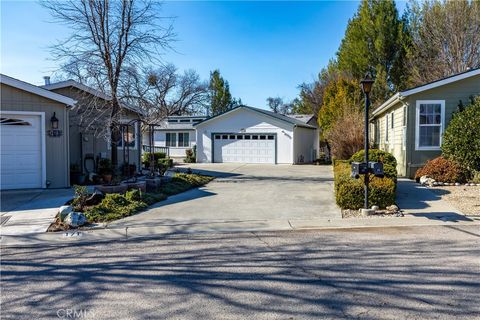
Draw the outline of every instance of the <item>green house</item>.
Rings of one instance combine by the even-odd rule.
[[[429,160],[441,155],[442,136],[452,116],[457,109],[460,101],[465,105],[470,101],[470,97],[480,95],[480,67],[420,86],[399,92],[394,95],[373,111],[370,120],[370,138],[378,148],[391,153],[395,156],[398,162],[397,171],[400,176],[413,178],[417,169],[423,166]]]

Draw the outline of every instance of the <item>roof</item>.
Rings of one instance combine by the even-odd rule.
[[[374,116],[389,108],[399,101],[403,98],[414,94],[435,88],[468,78],[480,75],[480,68],[475,68],[477,69],[470,70],[441,79],[422,85],[399,92],[395,94],[386,101],[372,112],[373,117]]]
[[[194,124],[194,126],[200,125],[227,114],[232,112],[238,109],[245,109],[260,113],[284,122],[286,122],[295,126],[308,128],[312,129],[316,129],[316,127],[307,124],[303,121],[295,118],[295,117],[285,115],[262,109],[252,107],[244,105],[241,105],[222,113],[204,120],[204,121]]]
[[[195,130],[194,125],[196,122],[190,121],[192,122],[179,122],[182,120],[186,120],[201,119],[202,121],[206,119],[206,116],[170,116],[165,120],[160,125],[156,126],[155,130]],[[171,120],[178,121],[177,123],[171,122]]]
[[[13,78],[3,74],[0,74],[0,83],[2,83],[31,93],[40,96],[62,103],[69,106],[74,106],[77,101],[65,96],[49,91],[35,85]]]
[[[288,114],[287,116],[301,121],[308,124],[308,122],[314,118],[314,115],[312,114]]]
[[[71,79],[63,81],[41,86],[41,88],[48,90],[54,90],[58,89],[71,87],[76,88],[97,97],[107,101],[111,100],[111,97],[98,90]],[[124,104],[121,104],[122,108],[124,108],[136,113],[142,114],[142,112],[132,107],[128,106]]]

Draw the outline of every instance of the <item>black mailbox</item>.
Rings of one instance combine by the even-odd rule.
[[[379,162],[369,162],[369,169],[371,173],[378,177],[383,177],[384,175],[383,163]]]
[[[361,176],[360,175],[366,174],[368,172],[368,168],[366,163],[362,162],[363,163],[357,162],[352,162],[351,167],[351,176],[357,179]]]

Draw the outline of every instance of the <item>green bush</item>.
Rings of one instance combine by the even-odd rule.
[[[176,173],[174,177],[172,177],[171,181],[161,186],[160,187],[160,192],[169,195],[180,193],[186,191],[190,189],[204,185],[209,182],[213,179],[213,177],[194,174]]]
[[[169,158],[164,158],[166,159],[159,159],[158,162],[161,166],[168,168],[172,168],[173,166],[173,159]]]
[[[395,157],[391,154],[382,150],[376,149],[369,149],[369,161],[381,162],[385,164],[387,164],[393,167],[394,168],[396,168],[397,164]],[[350,160],[352,162],[363,162],[365,154],[364,150],[360,150],[351,157]]]
[[[355,179],[350,176],[351,172],[349,161],[340,161],[336,160],[334,166],[336,204],[343,209],[358,209],[363,207],[364,203],[364,183],[363,178]],[[384,208],[395,203],[395,198],[396,184],[394,179],[385,176],[384,178],[372,177],[369,184],[370,189],[369,196],[369,204],[379,206],[380,208]]]
[[[185,150],[186,156],[186,158],[184,160],[185,163],[195,163],[196,161],[196,146],[194,146],[193,149],[189,149]]]
[[[142,162],[144,166],[144,167],[148,168],[150,165],[150,157],[151,153],[149,152],[144,152],[142,156]],[[153,153],[154,159],[154,163],[157,165],[160,159],[165,159],[166,157],[166,153],[162,152],[155,152]]]
[[[427,162],[424,167],[421,168],[416,171],[415,178],[417,181],[423,176],[427,176],[436,180],[440,182],[466,182],[466,173],[465,169],[460,166],[460,164],[453,160],[448,160],[441,156]]]
[[[442,141],[442,152],[445,158],[457,161],[460,165],[466,169],[471,176],[475,170],[480,171],[480,97],[476,97],[470,105],[466,106],[463,111],[454,113],[454,114],[444,133]]]

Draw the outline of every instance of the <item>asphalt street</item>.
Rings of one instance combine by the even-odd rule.
[[[50,245],[27,248],[2,248],[1,277],[2,319],[280,319],[480,319],[480,230],[477,226],[374,228],[310,231],[259,232],[223,234],[189,234],[146,239],[137,238],[112,242]]]

